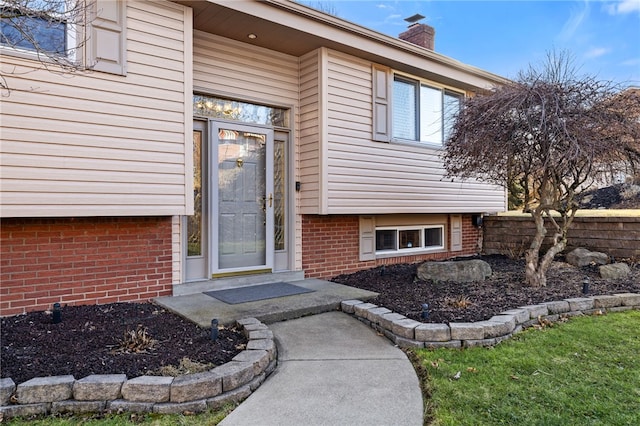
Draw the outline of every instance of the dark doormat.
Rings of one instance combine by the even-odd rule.
[[[204,292],[207,295],[229,304],[236,304],[255,301],[313,292],[312,290],[283,282],[272,283],[257,285],[228,289]]]

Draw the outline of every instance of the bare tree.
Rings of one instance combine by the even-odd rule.
[[[88,17],[92,3],[86,0],[3,0],[0,4],[0,45],[14,49],[35,53],[40,66],[48,71],[63,74],[78,72],[84,69],[80,53],[85,41],[83,29]],[[0,89],[6,97],[10,91],[6,76],[15,75],[15,71],[6,70],[0,71]]]
[[[335,5],[329,2],[321,1],[305,1],[307,2],[300,2],[307,5],[307,6],[327,14],[338,17],[338,11]]]
[[[472,177],[505,186],[517,185],[523,189],[526,208],[530,211],[536,226],[536,233],[525,255],[525,279],[527,284],[537,287],[546,285],[546,272],[555,256],[566,248],[568,230],[578,208],[581,195],[600,173],[636,167],[640,161],[640,94],[634,90],[621,91],[610,82],[600,81],[588,76],[578,76],[569,53],[549,53],[540,70],[533,67],[520,73],[516,80],[465,101],[455,123],[443,157],[448,176]],[[541,250],[547,231],[546,224],[552,229],[551,247],[542,255]]]

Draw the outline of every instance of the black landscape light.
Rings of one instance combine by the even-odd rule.
[[[211,320],[211,340],[216,341],[218,338],[219,333],[218,326],[219,322],[217,318],[216,320],[215,318]]]
[[[386,272],[386,266],[384,265],[382,265],[380,269],[380,276],[384,276]]]
[[[426,303],[425,303],[420,306],[422,307],[421,318],[425,320],[429,318],[429,305]]]
[[[583,279],[582,293],[584,294],[588,294],[590,289],[590,285],[589,278],[587,277],[585,277],[584,281]]]
[[[53,305],[53,316],[52,320],[53,324],[57,324],[61,322],[62,320],[62,316],[61,307],[60,303],[55,302]]]

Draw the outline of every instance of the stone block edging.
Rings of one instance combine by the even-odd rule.
[[[123,374],[113,374],[93,375],[77,380],[72,375],[62,376],[38,377],[17,385],[11,378],[0,379],[0,420],[22,416],[93,412],[138,412],[169,413],[200,412],[210,409],[216,409],[228,403],[238,403],[245,399],[263,383],[267,376],[274,371],[277,361],[277,349],[273,335],[266,325],[254,318],[245,318],[236,322],[248,339],[247,347],[230,361],[205,372],[172,377],[164,376],[142,376],[129,379]]]
[[[621,293],[612,295],[602,295],[568,299],[518,307],[500,313],[485,321],[443,324],[439,323],[421,323],[379,306],[358,300],[346,300],[341,303],[341,310],[355,317],[385,336],[401,348],[454,348],[495,345],[528,327],[534,326],[544,320],[554,322],[563,317],[629,310],[640,309],[640,293]]]

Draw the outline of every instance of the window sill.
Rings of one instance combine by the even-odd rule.
[[[417,141],[400,139],[396,139],[392,138],[389,143],[392,144],[407,146],[424,148],[428,149],[437,150],[442,150],[444,147],[444,145],[435,143]]]
[[[398,251],[380,252],[376,252],[375,256],[377,260],[378,259],[394,258],[408,256],[427,254],[439,253],[443,253],[447,251],[445,247],[436,247],[434,248],[409,249]]]
[[[45,53],[41,53],[36,51],[11,47],[7,46],[0,46],[0,55],[5,56],[9,56],[27,60],[36,61],[41,63],[52,64],[57,64],[54,60]],[[72,64],[74,60],[72,57],[61,56],[60,58],[70,64]]]

